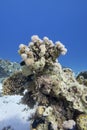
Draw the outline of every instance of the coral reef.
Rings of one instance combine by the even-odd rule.
[[[20,44],[18,53],[19,53],[22,59],[22,62],[20,63],[22,67],[22,71],[14,74],[4,81],[3,86],[3,93],[6,94],[23,94],[22,102],[26,104],[32,108],[37,102],[38,106],[35,114],[32,118],[31,127],[32,130],[66,130],[64,129],[71,130],[75,130],[77,126],[76,122],[76,118],[81,114],[87,115],[87,87],[83,84],[79,84],[75,78],[74,74],[71,69],[67,68],[62,68],[61,64],[58,62],[57,58],[61,55],[65,55],[67,51],[67,50],[64,45],[60,42],[59,41],[54,43],[49,39],[45,36],[42,41],[37,35],[35,35],[31,37],[31,41],[28,46],[23,44]],[[70,125],[67,125],[69,121]],[[76,129],[79,130],[79,127]]]

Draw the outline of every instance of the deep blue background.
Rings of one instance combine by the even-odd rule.
[[[59,59],[60,63],[64,66],[67,66],[71,68],[75,71],[77,72],[83,70],[87,70],[87,0],[0,0],[0,58],[7,59],[13,61],[20,61],[21,59],[17,52],[19,44],[21,43],[28,44],[32,35],[35,34],[39,35],[40,38],[44,38],[42,37],[47,36],[55,42],[55,41],[59,40],[65,45],[68,50],[68,53],[63,57],[62,55]]]

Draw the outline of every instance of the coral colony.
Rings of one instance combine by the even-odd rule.
[[[42,41],[37,35],[35,35],[31,37],[31,41],[28,46],[23,44],[20,44],[18,53],[19,53],[22,59],[21,66],[22,66],[22,70],[18,72],[15,73],[4,81],[3,86],[3,93],[4,95],[8,94],[10,95],[15,94],[19,94],[23,95],[22,102],[22,103],[26,104],[31,108],[33,108],[35,104],[37,104],[37,108],[35,113],[31,118],[31,125],[30,129],[33,130],[87,130],[87,86],[83,84],[80,84],[75,78],[73,73],[71,69],[67,68],[63,68],[60,64],[57,59],[60,55],[65,55],[67,51],[67,50],[63,44],[59,41],[55,43],[52,42],[54,41],[49,40],[48,37],[44,37]]]

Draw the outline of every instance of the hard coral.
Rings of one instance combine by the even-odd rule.
[[[6,80],[4,83],[4,94],[9,93],[7,94],[21,93],[21,88],[23,91],[27,89],[27,92],[24,93],[23,103],[27,104],[28,106],[33,107],[35,103],[38,103],[38,108],[36,109],[39,109],[40,113],[36,111],[36,115],[33,119],[31,127],[33,127],[30,129],[43,130],[64,130],[62,123],[67,120],[71,120],[76,121],[76,117],[74,116],[77,116],[82,113],[87,114],[87,88],[85,85],[79,84],[75,78],[73,73],[71,69],[67,68],[62,68],[62,67],[59,62],[58,64],[57,58],[62,54],[62,55],[66,54],[67,50],[64,45],[60,42],[59,41],[54,44],[49,38],[45,37],[44,37],[42,41],[37,35],[31,37],[31,41],[28,46],[21,44],[19,47],[19,51],[18,51],[21,56],[23,61],[21,62],[22,68],[22,74],[20,75],[16,75],[19,77],[14,78],[14,75]],[[48,112],[48,115],[45,113]],[[22,78],[20,77],[23,76]],[[42,110],[40,109],[43,108]]]
[[[82,71],[84,72],[80,72],[77,76],[76,79],[79,83],[84,85],[87,86],[87,71]]]
[[[77,125],[79,130],[87,130],[87,114],[82,114],[78,116],[76,122],[77,120]]]
[[[38,71],[42,71],[45,67],[47,64],[51,64],[55,62],[56,62],[56,58],[59,56],[61,55],[59,54],[66,53],[66,49],[62,44],[61,42],[60,45],[58,41],[55,46],[52,41],[51,42],[48,38],[44,37],[43,39],[45,40],[41,40],[37,35],[34,36],[31,37],[32,43],[31,45],[31,41],[29,45],[30,46],[23,45],[23,44],[19,46],[20,50],[18,51],[26,65],[27,66],[29,66],[31,68],[32,65],[32,70],[36,72],[38,69]],[[41,70],[39,69],[42,68]],[[27,53],[26,51],[27,49]]]
[[[24,90],[24,87],[27,81],[27,77],[25,77],[21,72],[17,72],[15,73],[11,76],[8,78],[4,80],[3,85],[3,94],[5,95],[9,95],[7,94],[11,95],[16,94],[20,94],[18,93],[22,94]]]

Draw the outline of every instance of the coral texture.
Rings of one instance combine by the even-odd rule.
[[[81,72],[78,74],[76,78],[79,83],[84,85],[87,86],[87,71],[82,71],[84,72]]]
[[[71,128],[69,129],[67,125],[66,128],[69,130],[74,129],[77,124],[75,123],[76,119],[76,117],[80,115],[82,113],[87,114],[87,88],[84,84],[79,84],[75,78],[73,73],[71,69],[67,68],[62,68],[61,64],[58,62],[57,58],[61,55],[65,55],[67,51],[67,50],[64,45],[60,42],[59,41],[54,43],[49,39],[45,36],[42,40],[36,35],[35,35],[31,37],[31,41],[28,46],[23,44],[20,44],[19,49],[19,53],[22,59],[21,66],[22,64],[22,69],[21,76],[19,76],[19,81],[15,82],[18,77],[14,78],[15,75],[12,76],[4,81],[3,88],[4,94],[8,94],[21,93],[21,89],[24,96],[22,99],[23,103],[28,104],[26,105],[33,107],[37,102],[38,106],[36,113],[34,117],[32,117],[31,129],[40,130],[64,130],[64,122],[70,121],[72,126],[74,126],[73,128],[70,126]],[[26,90],[24,93],[22,91]]]
[[[77,119],[77,125],[79,129],[80,130],[87,130],[87,114],[82,114],[78,116]]]

